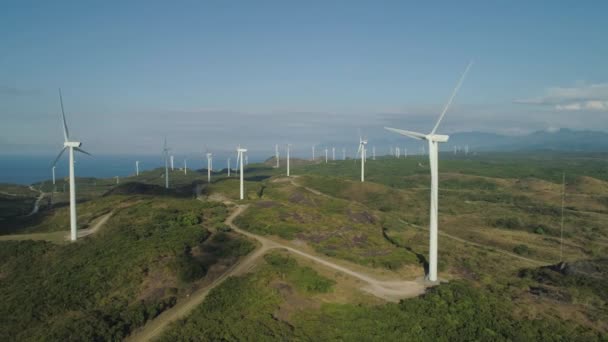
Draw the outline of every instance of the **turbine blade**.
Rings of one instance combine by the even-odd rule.
[[[438,128],[439,125],[457,93],[464,80],[464,79],[473,63],[474,62],[470,61],[465,70],[461,76],[448,101],[443,110],[439,118],[430,134],[434,134]]]
[[[68,147],[64,147],[59,153],[51,165],[53,167],[55,166],[58,160],[59,160],[63,153],[67,148]]]
[[[426,135],[421,133],[404,130],[387,127],[383,127],[387,130],[390,131],[397,133],[401,135],[407,136],[411,138],[422,140],[426,140]]]
[[[92,157],[93,156],[89,153],[80,148],[76,147],[74,147],[74,151],[75,150],[88,155]]]
[[[66,121],[64,110],[64,105],[63,105],[61,89],[59,87],[59,94],[61,107],[63,123],[64,133],[64,138],[66,142],[69,140],[69,132]]]

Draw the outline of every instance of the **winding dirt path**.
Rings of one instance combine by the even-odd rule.
[[[39,192],[39,195],[34,204],[34,206],[31,212],[25,216],[31,216],[37,213],[38,213],[39,209],[40,202],[44,197],[47,194],[40,190],[36,189],[32,186],[30,184],[29,189],[36,192]]]
[[[247,209],[249,205],[236,205],[236,208],[226,220],[225,224],[238,233],[255,240],[259,243],[259,247],[241,261],[235,264],[209,285],[198,290],[172,308],[166,311],[127,338],[128,341],[149,341],[158,337],[166,326],[175,321],[186,316],[195,308],[202,303],[210,291],[231,276],[241,275],[251,270],[255,265],[255,261],[272,249],[283,249],[358,279],[366,283],[361,289],[371,294],[388,301],[397,302],[401,299],[420,295],[424,293],[426,288],[424,281],[403,281],[399,280],[389,281],[378,280],[369,275],[349,269],[322,258],[258,235],[242,230],[234,224],[233,220]]]

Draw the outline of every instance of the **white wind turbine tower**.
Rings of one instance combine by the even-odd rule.
[[[395,155],[398,160],[400,157],[400,149],[401,148],[397,147],[395,149]]]
[[[239,164],[240,166],[240,199],[243,200],[244,198],[244,172],[243,167],[244,161],[243,159],[244,155],[247,151],[247,149],[241,148],[240,145],[237,148],[237,171],[239,168]]]
[[[359,137],[359,150],[357,150],[357,154],[361,154],[361,182],[365,182],[365,160],[367,153],[367,149],[366,151],[365,147],[367,144],[367,139],[365,139],[361,137]]]
[[[287,148],[286,152],[287,158],[287,177],[291,176],[290,175],[290,149],[291,145],[289,144],[287,144]]]
[[[171,171],[175,170],[174,169],[174,157],[172,154],[170,157]]]
[[[116,183],[118,186],[119,182],[119,176],[115,176],[114,178],[116,179]]]
[[[69,157],[69,169],[70,211],[70,235],[71,241],[76,241],[77,237],[77,225],[75,187],[74,162],[74,151],[78,151],[90,155],[89,153],[79,148],[83,143],[76,141],[70,141],[70,138],[65,116],[61,91],[59,88],[59,94],[62,113],[64,140],[64,146],[52,164],[53,168],[65,150],[68,149]]]
[[[231,169],[231,160],[229,157],[227,160],[227,176],[230,177]]]
[[[212,163],[212,153],[206,153],[207,160],[208,178],[208,183],[212,182],[211,181]]]
[[[56,166],[52,166],[52,182],[54,186],[56,183],[55,170]]]
[[[329,149],[325,148],[325,162],[327,165],[328,161],[328,150]]]
[[[280,167],[280,163],[279,159],[280,155],[279,152],[279,148],[278,144],[275,144],[275,152],[276,166],[274,167],[278,168]]]
[[[366,151],[367,139],[360,137],[360,142],[359,147],[357,153],[361,155],[361,182],[364,182],[365,171]]]
[[[184,159],[184,175],[187,175],[187,159]]]
[[[429,271],[428,278],[430,282],[437,282],[438,227],[437,217],[438,213],[438,143],[448,142],[449,136],[436,134],[437,129],[460,87],[466,75],[472,64],[471,61],[467,66],[460,78],[441,114],[430,134],[426,134],[386,127],[385,129],[411,138],[428,141],[429,151],[429,157],[431,176],[430,216],[430,237],[429,260]]]
[[[139,176],[139,161],[137,161],[135,162],[136,170],[136,176]]]
[[[165,175],[164,173],[165,179],[165,188],[168,189],[169,187],[169,171],[168,173],[169,167],[169,157],[168,153],[170,149],[167,146],[167,141],[166,136],[164,140],[163,150],[165,162]],[[171,161],[173,160],[171,157]]]
[[[332,147],[332,161],[335,161],[335,147]]]
[[[312,149],[312,161],[316,160],[315,159],[315,147],[313,144]]]

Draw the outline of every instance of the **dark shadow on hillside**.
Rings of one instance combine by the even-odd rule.
[[[402,245],[398,242],[389,236],[388,236],[386,227],[385,229],[384,227],[382,230],[383,237],[388,241],[395,246],[399,248],[404,248],[415,255],[416,255],[418,262],[423,266],[425,274],[425,276],[428,276],[429,268],[429,264],[425,256],[421,254],[414,251],[411,247]]]
[[[271,177],[270,175],[256,175],[258,176],[244,177],[244,180],[248,181],[259,182],[263,181]]]
[[[129,182],[118,185],[104,193],[102,197],[113,195],[139,195],[162,196],[166,196],[184,198],[192,197],[194,193],[193,189],[196,184],[167,189],[161,186],[137,182]]]

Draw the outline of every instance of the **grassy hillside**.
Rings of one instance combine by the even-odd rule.
[[[57,245],[42,241],[0,241],[0,290],[5,296],[0,305],[0,340],[119,340],[134,329],[173,305],[205,277],[210,268],[229,265],[237,257],[248,253],[254,247],[246,240],[233,234],[211,233],[221,226],[227,212],[225,206],[218,203],[144,196],[128,199],[129,206],[121,206],[127,199],[120,196],[104,198],[103,204],[114,208],[114,215],[96,235],[65,245]]]
[[[600,341],[601,335],[572,323],[551,319],[517,319],[513,313],[513,304],[503,298],[502,294],[477,287],[467,281],[457,281],[434,288],[422,297],[403,301],[398,304],[385,304],[373,306],[332,303],[322,303],[315,299],[324,291],[332,291],[330,280],[318,276],[314,271],[303,268],[289,258],[278,254],[270,254],[265,257],[267,263],[255,272],[242,277],[232,278],[211,293],[205,302],[187,318],[174,324],[162,336],[161,341],[234,341],[239,340],[266,341],[275,340],[328,341],[332,340],[353,341],[445,341],[500,340],[530,341],[535,340],[573,340]],[[294,303],[299,298],[301,308],[288,319],[281,319],[282,308]],[[307,293],[311,299],[307,302],[300,297]]]

